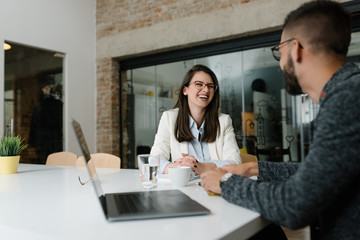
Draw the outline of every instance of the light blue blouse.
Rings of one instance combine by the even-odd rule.
[[[215,163],[217,167],[221,167],[225,165],[230,164],[229,162],[222,160],[211,160],[210,155],[208,144],[207,142],[201,142],[202,138],[204,134],[204,126],[205,120],[201,125],[199,129],[198,129],[196,123],[191,116],[189,116],[190,120],[190,129],[194,137],[193,141],[188,142],[188,154],[192,156],[198,160],[198,162],[211,162]],[[166,166],[170,163],[167,159],[161,158],[160,161],[160,173],[163,173]],[[176,159],[172,160],[175,161]]]

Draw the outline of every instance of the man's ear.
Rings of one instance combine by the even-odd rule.
[[[293,49],[294,58],[297,63],[301,63],[302,62],[303,54],[303,48],[298,40],[295,39],[292,44],[293,44],[293,48],[292,51]]]

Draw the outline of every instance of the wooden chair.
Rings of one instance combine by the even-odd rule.
[[[257,148],[256,151],[257,156],[260,161],[260,155],[267,155],[268,157],[267,161],[279,162],[283,162],[283,157],[286,155],[288,155],[289,159],[289,161],[292,161],[290,148],[286,148],[284,149],[280,148],[266,149],[261,149]]]
[[[57,152],[49,155],[48,156],[46,161],[46,165],[69,166],[76,166],[77,159],[78,157],[75,153],[69,152]]]
[[[120,168],[121,163],[121,159],[118,157],[114,155],[105,153],[93,153],[95,154],[91,154],[91,158],[90,161],[94,161],[94,164],[96,168]],[[85,161],[84,156],[82,156],[77,159],[76,166],[83,167],[85,167]]]
[[[241,156],[242,163],[251,162],[257,162],[258,160],[257,156],[250,154],[244,153],[240,153],[240,158]]]

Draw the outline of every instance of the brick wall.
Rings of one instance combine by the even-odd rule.
[[[179,0],[127,0],[123,1],[109,0],[97,0],[97,7],[96,17],[97,29],[97,38],[101,38],[105,36],[115,35],[121,32],[148,27],[161,22],[172,21],[177,19],[189,17],[193,15],[197,15],[207,13],[215,10],[236,7],[236,5],[250,2],[250,0]]]

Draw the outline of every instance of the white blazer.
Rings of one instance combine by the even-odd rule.
[[[163,112],[158,128],[157,135],[156,133],[154,143],[150,154],[159,156],[169,161],[171,153],[171,159],[173,162],[178,159],[182,158],[181,153],[188,154],[188,142],[178,142],[175,137],[174,131],[176,119],[178,114],[178,108]],[[241,163],[240,151],[236,141],[231,119],[229,115],[225,114],[219,114],[220,130],[220,135],[217,136],[216,141],[208,144],[211,160],[225,160],[232,164],[236,164]]]

